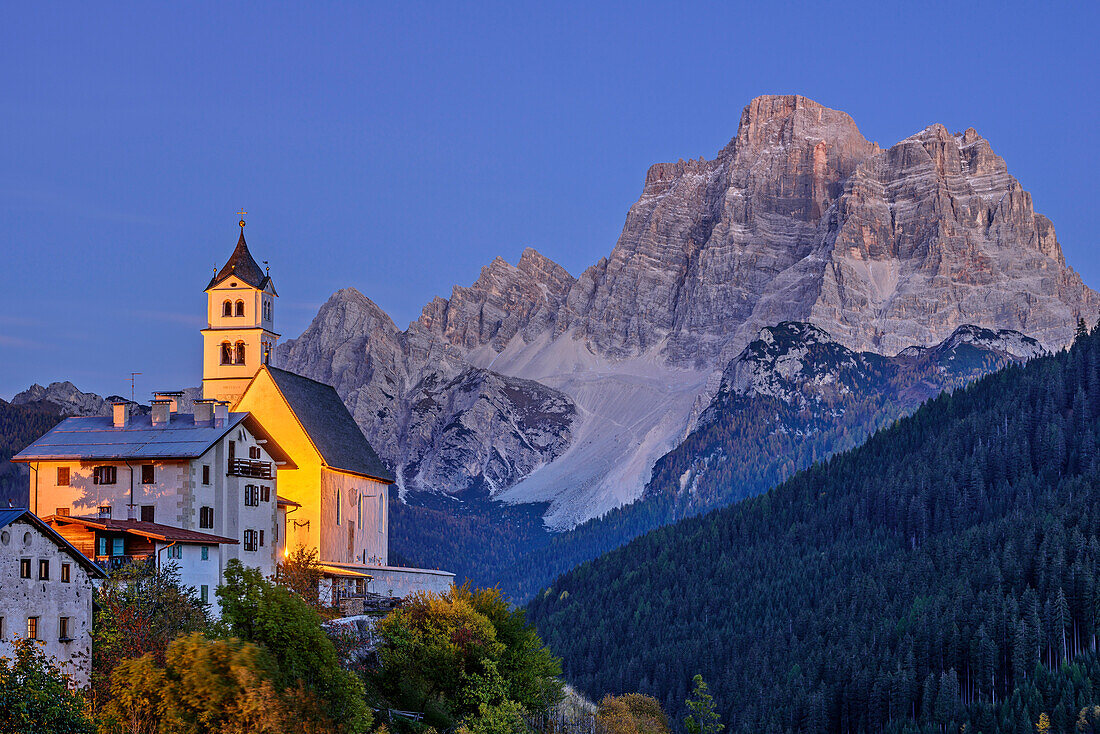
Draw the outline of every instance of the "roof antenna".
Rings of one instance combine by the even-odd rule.
[[[135,401],[135,386],[136,376],[143,374],[140,372],[130,372],[131,390],[131,397],[130,406],[128,406],[128,411],[132,413],[133,407],[132,407]]]

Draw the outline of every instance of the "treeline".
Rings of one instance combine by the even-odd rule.
[[[696,668],[721,685],[714,695],[731,731],[847,732],[916,731],[1033,732],[1042,715],[1051,732],[1072,732],[1100,694],[1100,665],[1095,654],[1100,623],[1100,465],[1097,450],[1100,409],[1100,333],[1094,329],[1066,352],[1004,369],[965,389],[940,396],[858,448],[811,467],[759,498],[657,530],[560,578],[528,605],[531,617],[562,661],[568,678],[591,695],[638,689],[678,712],[685,681]]]

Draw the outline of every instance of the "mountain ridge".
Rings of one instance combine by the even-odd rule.
[[[1067,266],[1050,221],[1034,211],[1031,198],[974,128],[955,134],[935,123],[885,149],[865,139],[850,116],[798,95],[756,97],[743,109],[737,133],[715,158],[653,164],[611,253],[576,276],[529,247],[514,266],[496,257],[470,286],[453,286],[450,297],[432,299],[404,332],[362,294],[345,289],[333,295],[301,337],[279,346],[276,362],[305,375],[333,382],[370,439],[398,467],[402,494],[460,493],[476,485],[491,486],[491,496],[509,503],[547,502],[546,524],[562,530],[640,497],[655,462],[688,434],[717,387],[717,374],[765,327],[786,321],[815,323],[848,349],[886,354],[939,343],[963,324],[1020,331],[1054,350],[1070,341],[1077,318],[1097,311],[1100,298]],[[560,404],[572,404],[573,421],[535,420],[547,435],[540,446],[505,440],[515,454],[505,482],[485,482],[495,437],[484,432],[513,424],[524,385],[505,396],[485,376],[483,400],[501,414],[463,422],[470,431],[468,445],[450,444],[448,450],[463,455],[461,475],[442,483],[441,473],[420,471],[432,442],[403,440],[430,432],[410,408],[423,398],[422,380],[447,385],[468,367],[541,384]],[[334,319],[333,312],[362,309],[360,297],[370,303],[373,316],[361,322]]]

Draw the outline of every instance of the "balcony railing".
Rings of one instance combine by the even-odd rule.
[[[100,568],[109,573],[134,563],[139,564],[144,564],[149,561],[152,555],[113,555],[109,556],[95,556],[94,561]]]
[[[233,459],[229,461],[229,475],[265,479],[271,479],[272,475],[271,462],[243,459]]]

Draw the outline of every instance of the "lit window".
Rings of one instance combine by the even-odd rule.
[[[31,559],[20,559],[20,577],[24,579],[31,579]]]
[[[49,560],[40,560],[39,565],[39,580],[49,580],[50,574],[50,564]]]
[[[227,317],[232,316],[232,303],[229,299],[223,302],[222,316]]]
[[[61,566],[60,581],[64,583],[69,583],[71,579],[71,564],[67,563],[63,563]]]
[[[236,303],[236,316],[241,317],[245,316],[245,305],[243,301],[239,300]]]
[[[28,617],[27,622],[27,639],[38,639],[38,617]]]
[[[70,486],[70,467],[57,467],[57,486]]]

